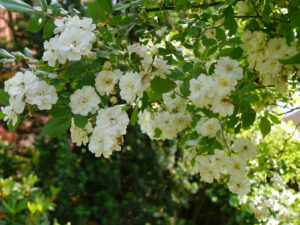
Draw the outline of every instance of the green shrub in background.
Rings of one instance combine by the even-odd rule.
[[[21,182],[15,181],[12,177],[6,178],[0,178],[0,224],[10,224],[14,225],[21,224],[50,224],[51,218],[49,218],[49,212],[54,210],[54,205],[53,201],[55,197],[56,193],[56,189],[51,187],[52,193],[51,197],[45,196],[42,189],[37,187],[36,184],[39,180],[37,176],[31,174],[31,175],[23,177]]]
[[[115,155],[111,160],[99,159],[95,160],[94,156],[83,148],[74,148],[70,151],[68,141],[65,137],[50,140],[40,137],[36,143],[36,148],[31,148],[24,152],[8,153],[13,150],[6,145],[2,144],[0,166],[1,174],[5,174],[8,180],[16,183],[19,177],[27,176],[34,172],[39,179],[35,186],[39,191],[39,196],[45,195],[44,200],[51,202],[51,208],[43,208],[42,212],[35,215],[37,220],[51,222],[55,219],[61,224],[69,222],[73,225],[96,224],[200,224],[218,225],[223,224],[253,224],[256,220],[247,208],[241,212],[237,211],[235,207],[238,207],[238,200],[236,196],[229,193],[226,186],[215,184],[199,184],[199,177],[191,175],[182,160],[183,154],[182,150],[176,149],[173,142],[163,142],[153,143],[141,133],[131,130],[125,141],[127,147],[126,151]],[[31,211],[27,208],[16,215],[16,224],[22,217],[31,217]],[[5,224],[11,224],[6,221],[11,217],[6,216]],[[34,191],[33,200],[38,193]],[[44,224],[35,222],[27,224]]]

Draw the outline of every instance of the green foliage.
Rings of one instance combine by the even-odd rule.
[[[27,28],[28,31],[35,33],[39,31],[43,28],[46,21],[46,16],[42,14],[39,13],[35,13],[34,15],[33,13],[29,21],[29,24]]]
[[[84,116],[76,114],[75,116],[74,114],[74,122],[76,126],[80,128],[84,128],[88,122],[88,118]]]
[[[42,133],[43,135],[47,135],[51,137],[58,137],[62,135],[70,128],[71,124],[70,118],[66,117],[55,117],[53,118],[48,120],[46,124],[44,125]]]
[[[22,178],[21,182],[15,180],[11,177],[7,178],[0,178],[0,192],[1,196],[0,205],[1,218],[0,225],[13,224],[26,224],[30,225],[37,224],[50,224],[49,212],[54,210],[54,205],[53,201],[55,197],[54,195],[50,197],[44,195],[41,189],[36,187],[36,184],[39,180],[37,176],[32,174]]]
[[[159,77],[155,77],[155,78],[151,80],[151,87],[155,92],[162,93],[166,93],[172,90],[176,87],[176,83],[173,81],[169,79],[164,79]]]
[[[40,5],[44,12],[46,12],[48,7],[47,0],[37,0],[38,4]]]
[[[300,53],[297,53],[297,54],[288,58],[283,59],[279,59],[279,63],[280,62],[283,64],[291,65],[296,64],[300,64]]]
[[[7,9],[14,12],[23,13],[29,13],[34,11],[33,7],[27,4],[20,0],[0,0],[0,4],[6,8]]]

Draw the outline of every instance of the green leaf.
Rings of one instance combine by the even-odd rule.
[[[255,89],[256,85],[251,83],[250,84],[244,85],[239,91],[242,93],[244,93],[252,90]]]
[[[109,24],[115,26],[126,26],[132,23],[133,21],[134,20],[130,17],[123,15],[118,15],[109,20]]]
[[[42,135],[47,135],[51,137],[58,137],[66,133],[67,129],[69,129],[71,125],[71,121],[70,118],[64,117],[56,117],[58,118],[53,118],[47,121],[42,130]]]
[[[175,80],[184,80],[185,76],[185,75],[186,74],[181,71],[177,69],[173,70],[172,70],[169,76],[171,78]]]
[[[278,61],[283,64],[290,65],[296,64],[300,64],[300,52],[295,55],[288,58],[279,59]]]
[[[85,76],[81,79],[79,81],[77,85],[77,88],[80,89],[84,86],[93,86],[95,83],[95,75],[92,73],[89,74]]]
[[[11,52],[14,56],[18,58],[25,59],[27,58],[26,55],[25,55],[21,52],[19,51],[15,51],[17,52]]]
[[[0,57],[7,58],[16,58],[14,56],[4,49],[0,49]]]
[[[54,20],[55,19],[50,18],[52,19],[48,19],[43,30],[43,37],[44,39],[52,36],[54,32],[55,27]]]
[[[103,11],[110,13],[114,12],[113,11],[112,4],[112,0],[96,0],[97,4],[101,7]]]
[[[43,11],[46,12],[48,7],[47,2],[46,0],[37,0],[39,5],[40,5]]]
[[[218,41],[222,41],[226,40],[226,35],[224,30],[220,28],[216,28],[216,37]]]
[[[242,124],[243,128],[246,128],[251,126],[254,122],[256,118],[256,112],[252,109],[250,107],[250,109],[246,111],[242,114],[241,121],[242,119]]]
[[[281,122],[280,118],[279,120],[278,117],[272,114],[269,114],[270,118],[271,119],[273,123],[278,124],[282,123]]]
[[[256,94],[252,94],[250,95],[245,96],[241,99],[244,101],[249,102],[257,102],[259,99],[257,95]]]
[[[203,38],[202,40],[203,46],[204,44],[207,48],[208,47],[212,46],[218,43],[217,42],[215,39],[209,38]]]
[[[190,82],[188,81],[184,81],[180,88],[180,92],[184,95],[183,96],[187,97],[190,93]]]
[[[300,27],[300,10],[293,12],[290,18],[292,26],[295,28],[298,27]]]
[[[65,106],[68,105],[68,101],[66,101],[60,100],[60,102],[52,106],[51,110],[48,110],[48,112],[51,116],[56,117],[67,117],[71,118],[72,117],[72,113],[70,108]]]
[[[162,132],[159,128],[155,128],[155,132],[154,137],[157,138],[161,137],[162,133]]]
[[[234,37],[236,38],[230,38],[227,43],[229,45],[238,45],[242,44],[242,42],[239,37]]]
[[[67,67],[61,74],[62,75],[67,78],[74,77],[72,78],[76,78],[80,75],[81,75],[87,71],[87,67],[85,62],[83,61],[78,61],[76,62],[70,62]]]
[[[84,129],[85,127],[88,122],[88,117],[76,114],[74,116],[74,122],[77,127]]]
[[[264,9],[262,15],[263,20],[267,23],[269,22],[271,13],[272,13],[272,9],[271,9],[269,1],[267,0],[266,2],[266,6],[265,4]]]
[[[29,26],[28,24],[27,30],[31,32],[36,33],[42,29],[46,21],[46,16],[44,14],[36,13],[32,15],[29,21]]]
[[[22,1],[18,0],[0,0],[0,5],[1,5],[8,10],[11,11],[19,13],[29,13],[34,11],[33,7],[27,4]]]
[[[229,30],[229,35],[234,35],[236,33],[237,27],[237,23],[234,18],[234,12],[231,6],[227,7],[224,11],[224,25],[227,30]]]
[[[290,0],[289,2],[290,6],[295,7],[296,8],[300,6],[300,1],[298,0]]]
[[[151,80],[151,87],[155,92],[162,93],[166,93],[176,88],[176,83],[173,81],[169,79],[163,79],[158,76]]]
[[[7,106],[8,104],[9,106],[9,94],[7,93],[2,89],[0,89],[0,103]]]
[[[54,3],[50,5],[50,10],[51,8],[52,13],[55,17],[60,16],[60,14],[62,6],[58,3]]]
[[[261,132],[264,138],[271,130],[271,124],[267,118],[266,117],[262,117],[259,125]]]
[[[111,51],[99,51],[95,54],[99,57],[102,58],[107,58],[113,54]]]
[[[238,124],[234,129],[235,134],[238,134],[240,131],[241,127],[241,123],[238,123]]]
[[[112,34],[110,32],[107,28],[103,27],[99,27],[99,30],[104,40],[108,42],[112,42],[113,38]]]
[[[25,47],[24,49],[24,53],[26,56],[31,58],[31,56],[32,58],[34,54],[29,48]]]
[[[151,100],[157,100],[157,101],[162,99],[162,94],[154,91],[153,89],[149,88],[148,90],[147,88],[146,94],[147,92],[148,101]]]
[[[104,20],[104,21],[106,20],[106,16],[104,11],[101,6],[98,6],[100,5],[96,3],[98,2],[90,2],[92,3],[88,3],[88,7],[86,11],[86,16],[93,18],[94,21]]]
[[[213,54],[217,51],[218,47],[218,45],[214,45],[216,46],[212,46],[211,49],[210,47],[207,53],[208,57],[209,56]]]
[[[130,122],[133,127],[136,123],[138,118],[138,107],[136,107],[133,112],[131,116],[131,119]]]

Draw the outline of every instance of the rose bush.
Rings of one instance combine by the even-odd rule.
[[[299,66],[300,62],[299,43],[300,28],[299,19],[300,14],[298,1],[190,1],[184,0],[166,1],[126,1],[119,3],[113,3],[109,0],[90,1],[83,5],[84,15],[74,9],[70,12],[66,11],[57,3],[48,5],[46,0],[39,0],[37,5],[33,7],[21,1],[11,0],[0,0],[0,4],[12,11],[31,14],[27,30],[31,32],[38,32],[42,30],[45,39],[42,59],[36,59],[28,48],[21,54],[0,49],[1,63],[10,63],[23,59],[27,64],[15,76],[5,82],[5,88],[1,91],[2,117],[13,130],[22,120],[32,116],[34,111],[42,111],[53,117],[44,125],[42,134],[57,138],[70,130],[72,142],[79,146],[84,146],[97,157],[109,158],[116,151],[121,151],[128,126],[139,129],[153,141],[166,140],[178,140],[178,147],[185,149],[185,158],[190,164],[189,170],[193,174],[199,174],[202,181],[226,183],[231,192],[241,195],[245,195],[251,192],[250,170],[253,159],[269,153],[257,148],[254,139],[262,139],[269,134],[273,125],[280,123],[275,106],[293,107],[295,95],[299,94]],[[261,129],[258,137],[248,133],[247,137],[240,135],[246,130],[252,129],[255,125]],[[275,173],[273,180],[279,179]]]

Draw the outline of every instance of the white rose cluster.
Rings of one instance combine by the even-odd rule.
[[[241,47],[248,55],[249,68],[257,70],[262,81],[265,86],[271,85],[275,85],[277,92],[282,92],[286,91],[287,87],[287,83],[288,79],[292,76],[294,70],[293,67],[295,66],[285,65],[281,64],[277,59],[288,57],[296,54],[297,50],[295,46],[289,46],[287,43],[285,38],[275,38],[269,39],[266,33],[259,31],[252,32],[246,31],[241,38],[242,43]]]
[[[214,74],[212,76],[208,76],[204,74],[200,74],[197,79],[194,78],[190,80],[190,90],[191,92],[189,98],[194,102],[197,107],[202,108],[207,108],[216,113],[222,116],[232,115],[234,108],[232,101],[230,97],[231,92],[234,91],[238,80],[242,79],[243,75],[243,69],[239,66],[239,62],[228,57],[221,57],[215,66]]]
[[[99,110],[98,115],[96,119],[96,125],[90,138],[89,146],[89,150],[97,157],[103,156],[107,158],[111,155],[113,151],[120,151],[121,149],[120,145],[123,144],[123,137],[126,133],[127,126],[129,122],[128,116],[126,112],[122,111],[122,105],[118,105],[108,108]]]
[[[251,158],[256,156],[256,149],[254,145],[248,139],[240,138],[232,145],[230,141],[226,144],[228,148],[233,150],[230,156],[223,150],[215,149],[213,155],[209,155],[205,156],[201,155],[197,155],[197,147],[188,148],[184,157],[190,162],[194,159],[194,163],[192,167],[193,174],[199,173],[201,177],[201,180],[206,182],[211,183],[215,180],[219,180],[223,176],[230,176],[228,183],[229,190],[234,193],[241,195],[244,195],[250,192],[250,179],[246,174],[247,170],[247,166],[246,161]],[[200,123],[202,124],[199,126],[205,131],[201,131],[202,134],[206,132],[205,127],[205,123],[209,122],[217,124],[218,121],[212,122],[214,120],[210,119]],[[214,133],[218,129],[213,129]],[[214,126],[218,127],[218,125],[214,125]]]
[[[2,112],[6,115],[4,120],[10,122],[11,120],[13,127],[17,122],[18,118],[18,114],[20,114],[24,111],[26,102],[30,105],[35,105],[41,110],[49,110],[53,107],[51,106],[56,103],[58,99],[56,89],[45,81],[40,79],[33,73],[29,71],[24,72],[26,73],[18,72],[10,79],[5,82],[4,91],[8,93],[10,97],[9,102],[10,105],[5,107],[1,107]]]
[[[283,224],[291,224],[289,223],[285,223],[286,220],[291,222],[291,219],[297,220],[299,217],[299,213],[293,209],[292,205],[298,205],[300,198],[300,193],[293,194],[291,190],[285,189],[281,192],[277,190],[273,189],[269,190],[266,190],[265,186],[261,186],[260,192],[256,195],[253,200],[248,198],[250,201],[250,207],[255,216],[260,222],[264,222],[269,225],[277,224],[281,224],[283,221]]]
[[[138,121],[141,127],[142,132],[147,134],[151,139],[159,139],[163,140],[168,139],[172,139],[176,137],[178,133],[190,126],[192,119],[191,115],[186,109],[186,101],[181,97],[175,94],[175,92],[171,92],[163,94],[163,99],[166,107],[166,111],[164,111],[160,108],[155,112],[151,112],[148,110],[140,111],[138,115]],[[160,136],[156,136],[156,129],[158,129],[162,132]],[[178,91],[177,87],[174,91]]]
[[[71,138],[72,142],[76,144],[78,146],[85,145],[88,143],[89,139],[89,135],[93,130],[92,123],[90,122],[89,121],[83,129],[76,126],[74,122],[74,119],[72,119],[72,123],[70,131],[71,133]]]
[[[56,27],[54,31],[57,35],[49,40],[44,42],[45,51],[43,55],[43,60],[48,62],[50,66],[54,67],[57,61],[62,64],[66,63],[67,60],[72,61],[76,61],[81,59],[82,55],[86,55],[90,54],[92,47],[93,42],[95,42],[96,38],[95,34],[92,32],[96,29],[96,25],[92,23],[92,18],[85,18],[81,19],[77,16],[60,18],[55,19],[55,23]]]
[[[158,56],[157,55],[158,51],[157,47],[148,48],[147,46],[142,46],[138,43],[134,43],[136,44],[126,46],[129,53],[134,53],[138,55],[142,58],[142,66],[144,71],[147,72],[152,72],[152,74],[156,76],[160,76],[161,78],[165,78],[166,74],[170,74],[170,72],[171,66],[166,63],[168,62],[164,60]]]
[[[97,115],[95,122],[95,127],[93,127],[92,122],[93,119],[90,119],[84,128],[80,128],[75,125],[74,120],[72,120],[71,132],[71,136],[72,142],[79,146],[88,144],[88,149],[98,157],[103,155],[106,159],[111,155],[113,151],[120,151],[121,149],[120,145],[123,144],[123,137],[126,133],[127,126],[129,122],[128,116],[126,112],[122,110],[122,105],[117,105],[112,107],[106,108],[102,108],[98,110]]]

